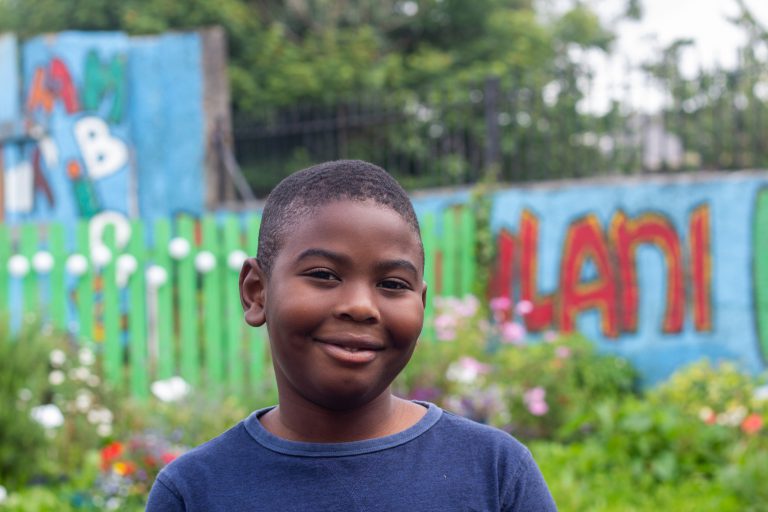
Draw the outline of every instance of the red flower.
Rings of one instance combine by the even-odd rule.
[[[741,424],[741,430],[747,434],[751,435],[757,433],[761,429],[763,425],[763,421],[762,417],[758,414],[752,413],[743,420]]]
[[[123,446],[120,442],[116,441],[105,446],[101,451],[101,466],[103,470],[107,470],[113,461],[119,457],[123,452]]]
[[[161,455],[161,458],[164,463],[164,464],[168,464],[177,458],[177,455],[173,453],[167,452],[166,452]]]

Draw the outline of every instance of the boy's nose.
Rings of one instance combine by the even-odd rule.
[[[344,287],[345,289],[336,305],[334,309],[334,316],[341,319],[359,322],[375,323],[380,320],[380,316],[372,290],[366,285],[357,285],[349,283]]]

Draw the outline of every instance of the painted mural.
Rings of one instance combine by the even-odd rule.
[[[21,93],[0,90],[1,102],[18,101],[14,133],[0,137],[0,164],[3,186],[0,208],[5,222],[13,224],[28,221],[92,219],[94,225],[110,224],[125,225],[128,217],[156,218],[182,212],[199,215],[203,210],[204,120],[202,96],[203,82],[198,34],[172,34],[155,37],[131,38],[122,33],[97,33],[65,32],[34,38],[21,45]],[[11,51],[0,52],[0,72],[10,75],[15,64],[7,61],[16,57]],[[4,76],[0,80],[14,82],[14,76]]]
[[[488,295],[530,301],[534,308],[522,321],[532,338],[554,331],[579,331],[597,343],[602,350],[630,358],[650,383],[666,378],[676,368],[704,357],[735,360],[752,372],[764,371],[768,354],[768,173],[737,173],[712,175],[705,178],[648,178],[643,180],[603,182],[587,181],[548,184],[501,191],[494,196],[492,221],[496,239],[497,258]],[[452,196],[416,199],[417,212],[437,211],[449,204],[466,201],[466,192]]]

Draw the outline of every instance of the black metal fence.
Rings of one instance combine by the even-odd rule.
[[[688,79],[659,76],[648,78],[664,105],[652,114],[632,108],[627,98],[638,93],[624,86],[624,98],[614,99],[608,108],[598,114],[582,107],[587,94],[573,88],[573,77],[560,83],[552,82],[545,88],[491,78],[463,92],[432,90],[420,94],[363,95],[332,105],[302,105],[265,112],[256,120],[235,120],[236,154],[246,177],[257,196],[262,197],[283,177],[294,170],[322,161],[343,158],[360,158],[379,164],[396,176],[408,189],[467,184],[474,182],[491,169],[500,180],[510,182],[580,177],[584,176],[768,167],[768,114],[768,81],[763,82],[762,70],[740,71],[717,70]]]

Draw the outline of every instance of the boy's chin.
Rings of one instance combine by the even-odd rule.
[[[338,412],[350,411],[361,408],[390,395],[389,385],[382,388],[372,389],[351,389],[347,387],[343,389],[333,389],[333,388],[322,390],[323,392],[315,394],[311,399],[315,404],[325,409]]]

